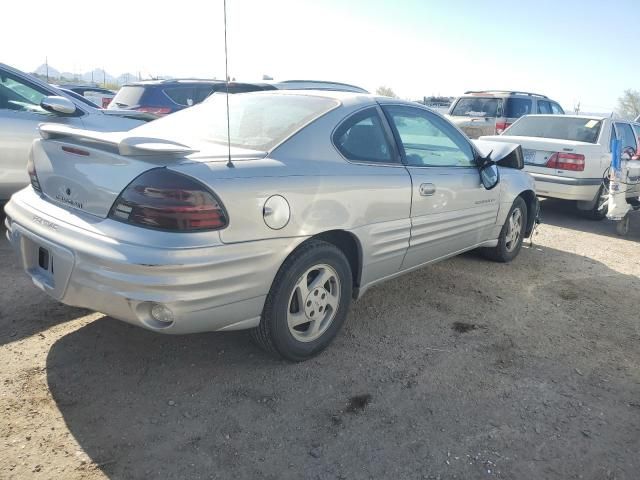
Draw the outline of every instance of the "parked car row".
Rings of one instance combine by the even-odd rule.
[[[355,86],[325,82],[294,81],[270,84],[176,80],[140,82],[122,87],[106,110],[97,109],[60,90],[4,67],[0,84],[0,120],[10,133],[0,144],[16,149],[11,158],[25,166],[30,186],[14,194],[5,209],[7,234],[34,285],[61,302],[101,312],[149,330],[171,334],[249,329],[256,341],[268,351],[293,361],[306,360],[326,348],[339,332],[351,303],[371,287],[420,267],[477,248],[490,259],[506,263],[518,256],[523,240],[532,233],[538,214],[537,194],[572,199],[593,218],[602,217],[603,179],[611,154],[611,138],[618,138],[634,152],[638,149],[636,124],[607,118],[566,116],[558,104],[540,94],[511,91],[468,92],[452,105],[449,119],[413,102],[371,95]],[[126,115],[164,115],[150,123]],[[462,130],[474,135],[490,133],[472,141]],[[241,95],[215,95],[220,91]]]
[[[537,203],[533,179],[522,171],[522,151],[518,145],[472,141],[444,117],[412,102],[352,92],[273,90],[229,96],[212,95],[204,102],[125,132],[102,132],[51,122],[40,127],[41,138],[33,143],[28,168],[31,186],[13,195],[5,209],[7,236],[18,252],[27,274],[39,288],[63,303],[89,308],[159,333],[179,333],[247,329],[264,349],[293,361],[305,360],[323,350],[340,331],[352,300],[360,297],[370,287],[414,269],[472,249],[481,249],[489,259],[507,263],[517,256],[537,217]]]

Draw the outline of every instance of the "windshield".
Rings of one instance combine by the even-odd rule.
[[[99,106],[87,99],[81,95],[71,90],[64,88],[59,88],[60,90],[69,96],[85,104],[94,108],[100,108]]]
[[[452,116],[489,117],[494,117],[498,116],[499,105],[501,107],[501,99],[493,98],[471,97],[464,97],[459,99],[451,113]]]
[[[329,98],[301,95],[247,93],[241,94],[229,95],[230,146],[262,151],[268,151],[306,124],[339,105],[338,101]],[[148,124],[150,129],[149,133],[166,135],[169,139],[178,136],[210,141],[227,145],[227,123],[226,94],[216,93],[204,102],[190,108],[172,114]]]
[[[538,116],[534,115],[521,118],[503,133],[503,136],[520,136],[546,138],[557,139],[590,143],[597,143],[602,123],[600,120],[585,118],[576,118],[560,116]]]

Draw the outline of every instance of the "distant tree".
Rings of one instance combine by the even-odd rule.
[[[398,97],[395,93],[390,87],[385,86],[381,86],[377,88],[376,93],[377,95],[390,97],[394,98],[398,98]]]
[[[635,119],[640,113],[640,92],[636,90],[626,89],[623,94],[618,100],[618,104],[617,113],[624,118],[629,119]]]

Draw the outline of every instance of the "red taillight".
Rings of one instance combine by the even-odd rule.
[[[41,188],[35,167],[35,165],[32,158],[30,156],[27,163],[27,168],[28,174],[30,178],[30,182],[34,190],[39,193],[42,193],[42,188]]]
[[[546,167],[564,170],[577,171],[584,171],[585,163],[585,156],[578,154],[567,153],[561,152],[553,153],[545,165]]]
[[[495,127],[495,133],[498,135],[503,133],[511,124],[507,122],[496,122]]]
[[[143,173],[124,189],[110,210],[109,217],[116,220],[149,228],[171,231],[183,232],[221,229],[227,226],[228,220],[224,207],[214,194],[198,181],[184,175],[160,167]]]
[[[105,109],[108,107],[111,102],[111,98],[107,97],[103,97],[102,100],[102,108]]]
[[[167,114],[171,112],[171,108],[161,107],[148,107],[143,106],[139,107],[134,109],[134,110],[142,112],[154,114],[159,115],[163,115]]]

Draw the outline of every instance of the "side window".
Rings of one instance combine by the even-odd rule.
[[[476,165],[473,150],[468,139],[445,120],[430,112],[416,108],[400,106],[383,107],[399,136],[404,150],[407,163],[412,166],[429,167],[471,167]]]
[[[167,88],[163,90],[166,95],[174,102],[180,105],[185,106],[191,106],[195,104],[195,88],[188,86],[181,86],[179,87]]]
[[[504,116],[508,118],[518,118],[524,115],[532,113],[532,103],[531,99],[525,98],[521,98],[513,97],[506,100],[505,116]]]
[[[196,88],[195,99],[195,103],[199,103],[203,101],[210,96],[213,92],[213,88],[212,86],[208,86],[204,85],[206,86],[200,86]]]
[[[334,134],[333,140],[336,147],[348,160],[381,163],[395,163],[394,157],[386,137],[380,116],[376,108],[369,108],[350,117],[340,125]]]
[[[563,109],[560,106],[560,105],[554,102],[551,102],[551,109],[553,114],[563,114],[565,113]]]
[[[635,150],[637,150],[637,142],[636,137],[632,128],[630,124],[624,123],[616,123],[615,126],[616,134],[618,139],[621,140],[621,145],[622,149],[629,147],[631,147]]]
[[[552,110],[551,103],[547,101],[542,100],[538,100],[537,103],[537,113],[542,114],[551,114]]]
[[[0,109],[6,109],[16,111],[33,112],[43,114],[49,114],[45,110],[40,107],[40,103],[43,98],[47,96],[46,92],[32,86],[18,78],[0,71]]]

